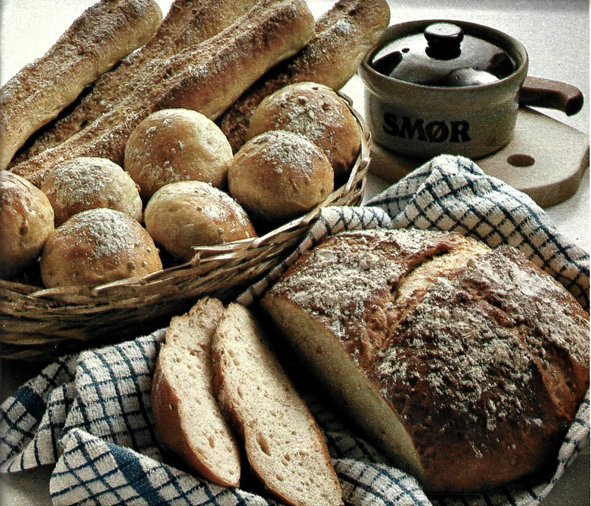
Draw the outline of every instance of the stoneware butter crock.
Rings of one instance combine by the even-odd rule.
[[[469,22],[445,20],[418,20],[394,25],[388,28],[376,48],[368,53],[361,65],[359,72],[365,84],[365,116],[375,142],[394,153],[424,159],[445,153],[462,155],[472,158],[480,158],[499,150],[511,140],[520,104],[559,108],[569,115],[578,112],[582,106],[583,98],[580,90],[567,84],[540,78],[528,78],[528,55],[524,46],[515,38],[492,28]]]

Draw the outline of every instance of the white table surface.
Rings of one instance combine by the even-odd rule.
[[[589,98],[589,0],[412,0],[404,1],[390,0],[392,24],[409,20],[445,18],[472,21],[499,29],[519,39],[527,48],[530,58],[530,75],[565,81],[581,89],[585,97]],[[44,53],[83,10],[93,4],[94,0],[0,0],[0,85],[4,83],[23,66]],[[566,202],[546,209],[559,230],[586,250],[590,249],[589,174],[587,170],[576,194]],[[51,468],[45,467],[36,470],[0,477],[0,504],[14,506],[51,504],[48,487]],[[589,448],[588,443],[580,455],[544,502],[542,506],[589,506]],[[40,365],[0,361],[1,385],[0,401],[24,381],[38,372]],[[580,113],[571,117],[555,111],[545,112],[550,116],[588,134],[589,130],[589,106],[587,102]],[[356,75],[342,90],[353,99],[355,108],[363,114],[363,85]],[[307,0],[314,15],[319,15],[332,5],[332,0]],[[386,187],[386,183],[370,174],[367,186],[367,196],[372,195]],[[168,9],[171,0],[157,0],[165,13]]]

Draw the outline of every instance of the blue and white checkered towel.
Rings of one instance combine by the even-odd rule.
[[[152,374],[164,330],[131,341],[64,357],[48,366],[36,377],[24,385],[0,406],[0,472],[14,472],[47,464],[55,466],[50,481],[51,497],[56,505],[265,505],[278,504],[271,499],[245,490],[219,487],[186,472],[168,461],[154,428],[150,400]],[[456,157],[439,157],[420,168],[369,202],[367,207],[327,208],[298,251],[286,261],[286,265],[327,234],[340,230],[382,226],[451,229],[481,238],[492,246],[507,243],[514,245],[545,269],[552,273],[587,307],[588,301],[589,259],[586,253],[558,234],[542,210],[526,196],[487,176],[469,160]],[[352,505],[517,505],[522,506],[538,504],[547,494],[589,436],[589,397],[583,402],[559,453],[554,476],[549,481],[533,480],[489,494],[466,497],[428,497],[413,478],[390,466],[376,450],[354,434],[309,393],[303,393],[325,434],[342,487],[345,503]],[[281,266],[241,296],[241,302],[247,302],[258,296],[285,267]]]

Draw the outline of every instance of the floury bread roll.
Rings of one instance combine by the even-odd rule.
[[[334,172],[329,160],[321,150],[304,136],[287,131],[273,130],[259,135],[249,140],[235,156],[228,173],[228,182],[230,194],[240,203],[253,218],[267,225],[276,225],[304,214],[325,200],[334,189]]]
[[[123,166],[125,146],[130,134],[139,123],[151,113],[164,108],[184,108],[196,110],[213,120],[239,97],[242,92],[270,67],[299,51],[313,35],[314,19],[304,0],[261,0],[241,18],[217,35],[164,59],[155,59],[146,71],[143,79],[117,106],[101,115],[78,132],[56,146],[13,166],[12,170],[40,187],[46,175],[59,163],[78,156],[96,156],[108,158]]]
[[[37,259],[47,239],[54,228],[54,211],[45,194],[26,180],[8,171],[0,171],[0,277],[4,279],[10,278],[20,273]]]
[[[333,235],[302,256],[265,295],[262,304],[305,362],[327,387],[327,391],[365,434],[399,466],[416,476],[428,492],[466,493],[488,490],[556,467],[558,449],[589,385],[589,316],[564,288],[510,247],[490,248],[458,234],[426,231],[379,229]]]
[[[47,177],[41,188],[50,201],[55,213],[55,226],[59,226],[66,221],[73,215],[84,210],[101,207],[113,209],[123,212],[140,222],[142,222],[143,206],[138,187],[128,173],[123,170],[120,166],[105,158],[89,157],[80,157],[65,162],[56,167]]]
[[[349,172],[361,148],[360,131],[355,117],[341,98],[329,87],[314,82],[305,82],[288,85],[265,98],[259,105],[252,116],[246,138],[247,140],[269,130],[285,130],[303,135],[322,150],[330,161],[337,179],[343,179]]]
[[[159,189],[168,183],[191,180],[203,181],[219,188],[226,187],[228,169],[233,159],[232,149],[226,137],[214,122],[199,112],[186,109],[163,109],[152,114],[142,121],[132,133],[126,145],[124,167],[138,185],[143,198],[149,198]]]
[[[4,85],[0,90],[0,169],[6,168],[14,154],[35,131],[58,116],[60,112],[77,98],[84,88],[134,50],[146,43],[154,34],[163,16],[157,3],[152,0],[101,0],[89,8],[73,23],[44,56],[26,66]]]
[[[194,247],[215,245],[244,239],[256,236],[256,232],[248,216],[242,207],[226,193],[214,187],[210,184],[199,181],[183,181],[165,185],[153,195],[146,206],[145,213],[145,222],[147,230],[156,242],[172,255],[185,261],[190,261],[195,255]]]
[[[95,286],[116,280],[142,276],[163,269],[159,253],[152,239],[143,227],[134,219],[122,212],[105,208],[97,208],[83,211],[73,216],[50,234],[40,258],[40,267],[43,284],[48,288],[62,286],[79,286],[86,285]]]

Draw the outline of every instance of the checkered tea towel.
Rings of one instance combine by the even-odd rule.
[[[66,356],[49,365],[0,406],[0,471],[8,473],[44,465],[53,465],[49,491],[55,505],[269,505],[278,504],[260,490],[218,487],[189,473],[163,449],[153,422],[150,400],[152,375],[164,330],[131,341]],[[461,230],[494,243],[511,242],[548,269],[554,270],[583,302],[588,295],[588,257],[558,235],[541,210],[525,196],[486,176],[470,161],[455,157],[441,157],[427,164],[371,201],[369,206],[326,209],[303,244],[302,249],[314,244],[327,234],[340,230],[388,226],[415,226]],[[541,478],[497,490],[493,493],[467,497],[428,497],[413,478],[388,464],[377,451],[351,431],[309,392],[302,393],[324,432],[343,491],[343,499],[347,505],[464,505],[534,505],[542,501],[589,436],[589,398],[585,399],[565,438],[557,460],[554,476],[547,480]],[[253,300],[280,271],[280,269],[242,295],[243,301]],[[285,262],[294,261],[297,252]]]

